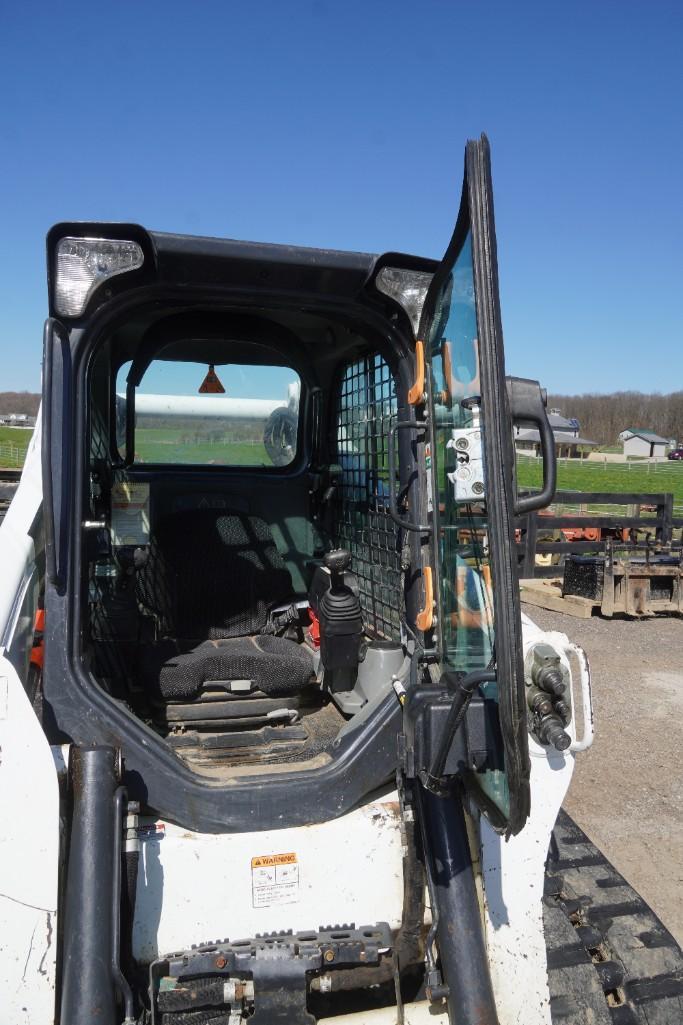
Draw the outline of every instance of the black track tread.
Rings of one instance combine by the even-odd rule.
[[[561,811],[553,832],[546,869],[544,916],[553,1025],[683,1025],[683,951],[656,915],[565,812]]]

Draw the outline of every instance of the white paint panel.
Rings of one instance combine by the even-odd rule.
[[[38,425],[28,453],[26,467],[19,487],[0,530],[0,564],[3,570],[0,592],[0,691],[3,697],[0,718],[0,1025],[53,1025],[55,1017],[55,998],[59,836],[59,792],[57,774],[51,750],[17,672],[5,653],[16,647],[15,629],[19,619],[33,610],[20,608],[33,574],[34,545],[28,532],[40,503],[40,429]]]
[[[531,814],[522,832],[506,841],[492,829],[486,820],[480,819],[481,866],[484,891],[486,938],[492,979],[500,1025],[551,1025],[550,1000],[547,979],[547,961],[542,911],[545,865],[552,830],[569,785],[574,767],[574,755],[570,752],[561,753],[540,745],[529,735],[531,763]],[[554,644],[558,650],[569,641],[565,635],[542,633],[530,619],[523,615],[524,655],[532,645],[544,641]],[[570,668],[565,655],[563,662]]]
[[[397,1012],[395,1007],[387,1007],[373,1010],[352,1013],[331,1018],[319,1019],[318,1025],[396,1025],[397,1019]],[[433,1005],[426,1001],[417,1003],[404,1004],[404,1025],[448,1025],[448,1015],[443,1004]]]
[[[156,831],[163,831],[163,839],[145,839],[142,843],[133,939],[135,956],[145,961],[210,940],[249,938],[261,933],[285,930],[303,931],[331,925],[354,923],[358,926],[384,921],[397,930],[401,920],[403,893],[402,850],[397,798],[395,793],[337,819],[317,825],[253,833],[213,835],[188,832],[172,824],[157,822]],[[254,907],[252,858],[293,853],[297,857],[298,899],[270,906]]]

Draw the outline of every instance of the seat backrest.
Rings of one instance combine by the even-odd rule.
[[[145,609],[157,618],[161,635],[185,639],[210,639],[256,634],[265,626],[270,608],[292,597],[292,580],[267,524],[263,519],[243,512],[220,509],[192,509],[167,515],[156,526],[152,534],[148,562],[137,574],[138,600]]]

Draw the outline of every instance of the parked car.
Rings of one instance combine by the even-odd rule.
[[[670,460],[683,460],[683,447],[678,447],[669,451],[667,458]]]

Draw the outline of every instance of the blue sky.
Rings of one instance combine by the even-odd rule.
[[[245,3],[229,1],[3,4],[0,16],[0,227],[0,390],[39,388],[42,323],[46,313],[44,237],[49,225],[63,219],[133,220],[154,229],[377,252],[396,249],[440,257],[448,241],[459,202],[464,141],[486,130],[492,145],[503,319],[509,372],[538,378],[554,391],[671,390],[683,388],[683,70],[683,3],[654,0],[593,0],[568,3],[365,0]]]

